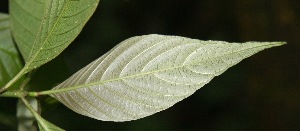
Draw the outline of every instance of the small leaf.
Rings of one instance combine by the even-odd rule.
[[[41,130],[39,131],[64,131],[64,130],[60,128],[49,122],[41,117],[37,111],[37,110],[34,109],[34,107],[32,107],[31,103],[27,102],[29,101],[24,98],[21,98],[22,101],[25,105],[29,111],[30,111],[37,121],[39,129]]]
[[[19,54],[13,42],[9,26],[9,16],[6,14],[0,13],[0,88],[3,86],[10,80],[22,69],[23,65],[20,56],[19,58]],[[14,89],[15,88],[19,87],[21,83],[20,84],[21,80],[14,85]]]
[[[244,59],[264,49],[285,44],[282,42],[258,42],[236,43],[229,43],[221,41],[204,41],[182,37],[157,35],[147,35],[130,38],[124,41],[103,56],[96,60],[79,71],[52,90],[52,96],[77,113],[101,120],[106,121],[129,121],[145,117],[168,108],[187,97],[206,84],[215,77],[219,75],[232,66]]]
[[[82,0],[78,1],[66,0],[31,0],[27,1],[21,0],[10,0],[10,12],[12,16],[12,22],[13,35],[24,58],[26,63],[25,65],[25,69],[23,74],[28,72],[44,64],[53,59],[61,53],[77,36],[81,31],[83,27],[94,12],[100,0]]]
[[[38,120],[38,124],[40,131],[64,131],[64,130],[58,127],[46,120],[41,117],[39,121]]]

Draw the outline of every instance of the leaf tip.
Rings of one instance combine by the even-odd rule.
[[[277,42],[263,42],[267,47],[268,48],[280,46],[287,44],[287,42],[281,41]]]
[[[273,46],[281,46],[287,44],[287,42],[283,41],[281,42],[271,42],[275,45]]]
[[[279,42],[280,45],[284,45],[288,43],[286,42]]]

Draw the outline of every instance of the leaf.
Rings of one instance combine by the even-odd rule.
[[[78,35],[81,31],[83,27],[94,12],[100,0],[82,0],[78,1],[68,0],[32,0],[28,1],[20,0],[10,0],[10,12],[12,17],[11,24],[12,22],[13,35],[21,52],[26,63],[25,66],[24,74],[44,64],[53,59],[61,53]]]
[[[285,44],[282,42],[249,42],[241,44],[239,43],[229,43],[221,41],[204,41],[175,36],[153,35],[146,35],[131,38],[126,40],[118,45],[112,50],[74,74],[74,75],[48,92],[52,96],[77,113],[97,119],[105,121],[129,121],[145,117],[168,108],[187,97],[206,84],[215,77],[219,75],[232,66],[244,59],[264,49]]]
[[[22,102],[24,103],[27,108],[32,114],[36,119],[38,124],[39,129],[41,130],[39,131],[64,131],[64,130],[58,127],[53,124],[42,118],[32,106],[25,98],[21,98]]]
[[[11,37],[11,32],[9,26],[9,15],[1,13],[0,14],[0,87],[4,86],[9,80],[10,80],[22,69],[23,65],[20,57],[19,56],[18,52],[13,42],[12,35]],[[19,87],[21,83],[20,84],[21,80],[14,85],[14,89],[15,88]]]
[[[58,127],[46,120],[41,117],[39,121],[38,120],[38,124],[40,131],[64,131],[64,130]]]
[[[19,49],[25,61],[28,61],[30,53],[39,30],[42,23],[43,16],[45,8],[45,0],[25,0],[27,1],[21,0],[10,0],[9,3],[9,11],[11,18],[11,25],[12,33]]]
[[[95,10],[100,0],[83,0],[79,1],[69,0],[32,0],[28,1],[20,0],[11,0],[10,3],[11,23],[14,38],[15,38],[20,51],[25,61],[25,65],[19,73],[12,79],[2,88],[0,89],[0,93],[4,92],[7,89],[16,81],[22,76],[32,70],[48,62],[53,59],[61,53],[78,35],[81,31],[83,27],[91,16]],[[44,13],[35,13],[40,11]]]

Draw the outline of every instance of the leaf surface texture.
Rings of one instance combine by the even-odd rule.
[[[28,72],[44,64],[53,59],[63,51],[77,36],[81,31],[83,27],[94,12],[100,0],[30,0],[26,1],[22,0],[10,0],[10,12],[12,17],[11,24],[12,22],[13,35],[21,52],[24,59],[26,63],[25,65],[26,69],[24,73]]]
[[[133,37],[122,42],[110,51],[98,59],[94,61],[54,88],[52,90],[56,92],[52,96],[77,113],[101,120],[106,121],[129,121],[145,117],[168,108],[187,97],[206,84],[215,77],[219,75],[232,66],[244,59],[264,49],[283,44],[279,42],[258,42],[236,43],[229,43],[221,41],[204,41],[182,37],[158,35],[149,35]]]

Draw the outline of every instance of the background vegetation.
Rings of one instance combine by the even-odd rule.
[[[78,114],[58,103],[50,104],[51,99],[46,97],[40,98],[43,102],[43,117],[63,128],[69,130],[189,130],[207,130],[211,131],[220,130],[300,130],[300,123],[300,45],[300,2],[296,0],[208,0],[164,0],[101,0],[99,7],[78,38],[56,59],[37,70],[29,86],[37,90],[48,89],[59,83],[78,70],[103,54],[120,42],[132,36],[156,33],[154,34],[176,35],[205,40],[219,40],[231,42],[260,41],[287,41],[287,45],[261,52],[245,60],[227,71],[199,90],[195,94],[167,110],[146,118],[131,122],[119,123],[98,121]],[[16,99],[0,98],[0,130],[16,130],[17,121],[15,117]],[[8,12],[7,6],[8,0],[0,0],[0,12]]]

